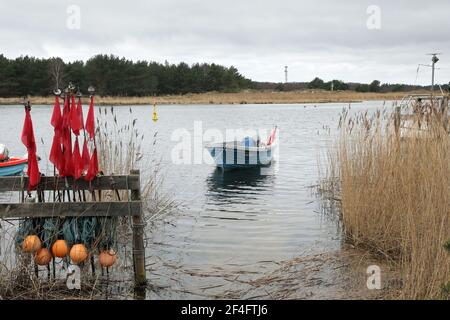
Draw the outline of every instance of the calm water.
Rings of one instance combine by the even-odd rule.
[[[333,251],[340,247],[339,235],[336,225],[319,214],[321,206],[310,187],[317,183],[319,155],[324,153],[329,137],[323,129],[329,127],[335,130],[341,110],[349,104],[296,105],[236,105],[158,106],[159,122],[151,121],[151,106],[133,106],[132,118],[137,118],[137,126],[145,135],[143,147],[145,155],[161,157],[164,180],[164,192],[170,194],[180,205],[178,213],[165,222],[158,223],[151,233],[147,249],[149,278],[156,287],[163,287],[150,292],[150,297],[192,297],[218,294],[225,287],[211,288],[214,284],[227,283],[226,278],[243,272],[257,276],[271,271],[276,262],[296,257],[306,253]],[[176,165],[171,162],[171,151],[178,141],[170,141],[173,130],[184,128],[193,135],[195,121],[201,121],[203,130],[218,129],[223,133],[228,129],[270,129],[275,123],[279,128],[279,155],[276,166],[272,166],[272,174],[263,176],[253,171],[222,172],[207,164]],[[7,144],[12,155],[21,155],[26,152],[19,139],[24,115],[22,106],[0,106],[0,143]],[[49,167],[46,163],[53,133],[49,123],[52,106],[34,106],[32,113],[39,153],[43,159],[40,168]],[[383,102],[365,102],[351,105],[353,110],[374,110],[383,106]],[[130,115],[128,107],[115,107],[119,121],[128,122]],[[157,131],[156,146],[152,147],[153,137]]]

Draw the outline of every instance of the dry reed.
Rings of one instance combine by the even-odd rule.
[[[395,129],[393,116],[388,113],[379,111],[372,115],[367,113],[351,116],[345,110],[340,119],[339,134],[335,145],[330,148],[328,156],[328,170],[326,174],[332,183],[323,188],[332,190],[335,198],[340,200],[340,216],[347,240],[358,247],[364,248],[394,264],[401,272],[402,288],[397,298],[426,299],[434,299],[445,298],[443,286],[450,278],[450,258],[443,246],[450,237],[450,139],[443,125],[442,117],[439,112],[433,112],[424,116],[413,116],[417,125],[418,118],[427,123],[426,129],[415,126],[407,132]],[[404,120],[401,120],[400,128],[404,126]]]

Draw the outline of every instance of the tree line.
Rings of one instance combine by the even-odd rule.
[[[56,88],[65,88],[70,81],[83,92],[87,92],[88,85],[93,85],[99,95],[124,96],[140,96],[174,94],[199,93],[211,91],[230,92],[236,92],[250,87],[251,81],[240,74],[235,67],[225,67],[217,64],[199,63],[191,65],[184,63],[175,64],[140,61],[135,62],[112,55],[96,55],[85,62],[81,61],[65,62],[59,58],[42,59],[28,56],[24,56],[13,59],[9,59],[0,54],[0,96],[7,97],[29,95],[38,95],[47,96]]]
[[[309,82],[295,82],[283,83],[261,82],[252,82],[252,88],[258,90],[294,91],[299,90],[324,90],[329,91],[333,90],[335,91],[352,90],[358,92],[379,92],[383,93],[392,92],[405,92],[423,89],[430,89],[430,86],[425,86],[401,84],[382,83],[378,80],[374,80],[370,83],[346,83],[340,80],[332,80],[327,82],[317,77]],[[450,84],[444,84],[440,87],[445,91],[449,91],[450,87]],[[438,89],[437,85],[435,89]]]
[[[9,59],[0,53],[0,97],[14,97],[28,95],[36,95],[47,96],[56,88],[65,88],[69,81],[78,87],[83,92],[87,92],[88,85],[93,85],[99,95],[122,96],[145,96],[175,94],[200,93],[213,91],[226,92],[236,92],[247,89],[285,91],[306,90],[327,90],[332,91],[353,90],[359,92],[403,92],[429,88],[429,86],[416,86],[401,84],[388,84],[375,80],[368,84],[360,83],[346,83],[340,80],[325,81],[317,77],[309,82],[300,82],[280,83],[251,81],[240,74],[236,67],[225,67],[217,64],[199,63],[191,65],[182,62],[177,64],[150,62],[142,60],[134,62],[130,60],[112,55],[96,55],[85,62],[81,61],[65,62],[59,58],[42,59],[28,56],[22,56],[15,59]],[[449,90],[449,84],[442,85],[443,90]]]

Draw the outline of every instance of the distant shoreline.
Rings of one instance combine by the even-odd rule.
[[[235,93],[229,93],[213,92],[194,94],[139,97],[129,97],[121,96],[116,97],[108,96],[106,97],[96,96],[95,105],[149,105],[156,103],[159,105],[182,105],[205,104],[296,104],[319,103],[352,103],[370,100],[378,100],[382,101],[389,100],[401,100],[404,96],[414,92],[373,93],[364,93],[352,91],[337,91],[333,92],[318,90],[281,92],[267,91],[256,91],[251,90]],[[43,97],[33,96],[29,98],[33,105],[52,105],[54,102],[54,96]],[[0,105],[17,105],[22,103],[23,98],[0,98]],[[89,104],[88,98],[84,96],[83,103]],[[422,91],[419,93],[424,93],[427,91]]]

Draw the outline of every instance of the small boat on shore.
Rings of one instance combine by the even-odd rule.
[[[23,171],[28,162],[28,159],[26,158],[10,157],[8,160],[0,162],[0,176],[12,176],[21,174]]]
[[[224,142],[211,144],[207,144],[205,147],[208,151],[215,162],[216,166],[224,170],[242,169],[268,166],[272,163],[273,157],[273,149],[277,128],[275,127],[268,139],[267,143],[262,143],[257,139],[247,136],[241,142],[235,141]]]
[[[0,176],[13,176],[22,173],[24,169],[28,162],[28,160],[26,157],[22,158],[14,157],[9,157],[9,151],[4,145],[0,144]]]

